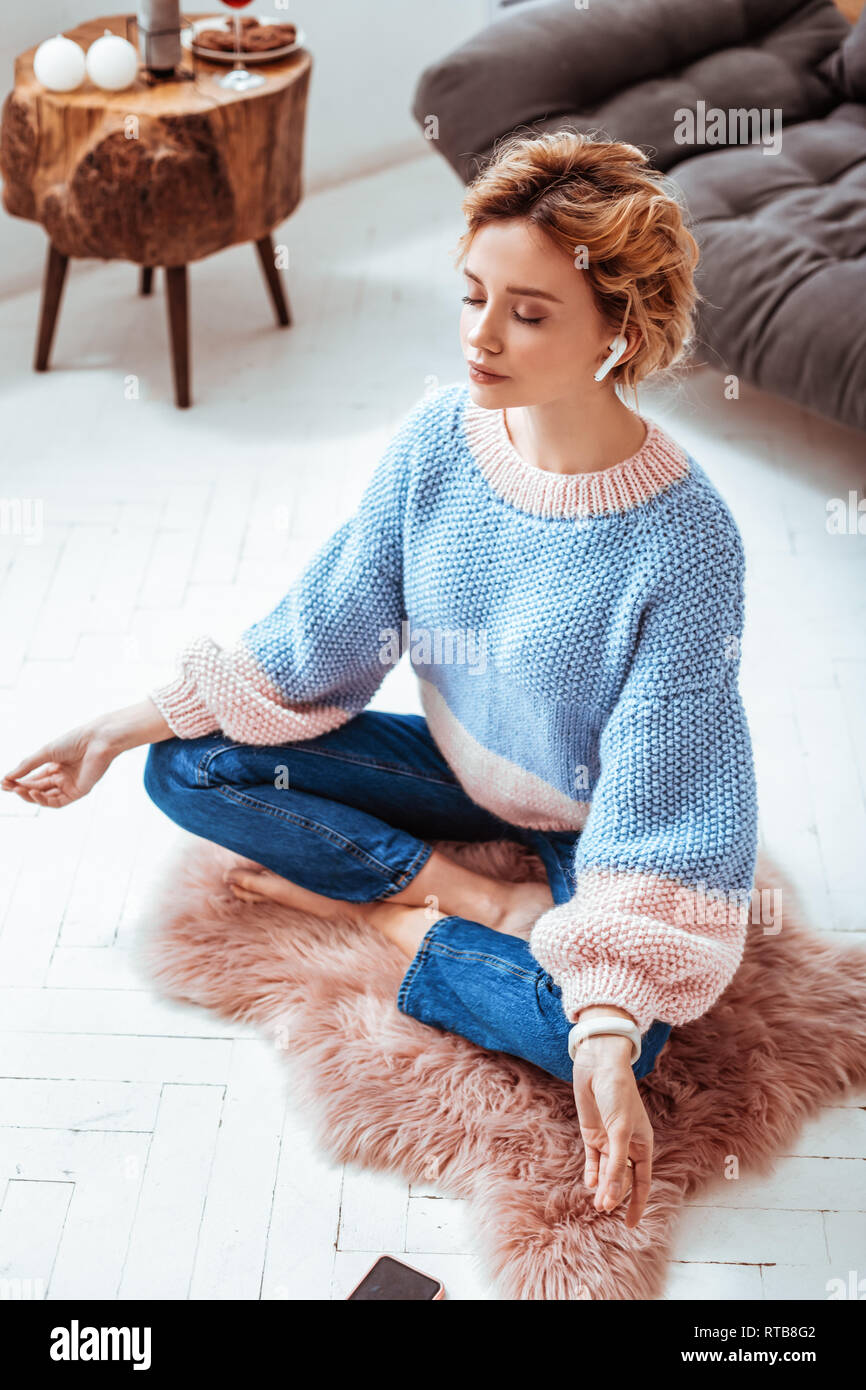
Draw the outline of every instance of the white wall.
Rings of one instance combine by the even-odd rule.
[[[307,192],[430,151],[410,112],[414,88],[421,70],[488,23],[488,0],[439,0],[432,6],[425,0],[290,0],[288,9],[275,9],[274,0],[255,0],[251,12],[295,22],[304,30],[314,63],[307,114],[304,181]],[[14,56],[52,34],[68,30],[87,19],[112,12],[111,0],[4,0],[0,30],[0,89],[4,98],[12,85]],[[0,297],[32,288],[41,277],[46,237],[39,226],[13,218],[0,208]],[[217,13],[219,5],[187,6],[190,13]]]

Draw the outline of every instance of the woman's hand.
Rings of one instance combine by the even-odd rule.
[[[147,699],[137,704],[108,714],[71,730],[45,745],[23,760],[2,778],[0,789],[14,792],[26,801],[51,808],[63,807],[83,797],[103,775],[118,753],[142,743],[160,741],[174,735],[154,704]]]
[[[597,1210],[613,1210],[628,1190],[628,1176],[633,1178],[626,1223],[630,1229],[639,1223],[647,1203],[651,1182],[653,1142],[652,1126],[641,1099],[631,1065],[631,1041],[616,1035],[595,1035],[583,1040],[576,1049],[573,1071],[574,1094],[586,1157],[585,1183],[590,1187],[597,1187],[594,1205]],[[630,1157],[633,1167],[626,1165]]]

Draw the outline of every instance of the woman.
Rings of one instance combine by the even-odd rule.
[[[627,406],[620,393],[680,360],[691,333],[697,248],[676,202],[636,147],[566,133],[507,139],[465,196],[463,347],[469,382],[439,387],[416,404],[394,435],[353,516],[332,535],[276,608],[226,651],[204,636],[185,648],[176,680],[40,749],[4,778],[4,787],[41,806],[62,806],[87,793],[120,750],[150,742],[144,782],[152,799],[181,825],[262,865],[226,875],[241,900],[273,899],[325,916],[349,905],[397,944],[409,961],[396,1001],[401,1011],[572,1080],[595,1208],[611,1210],[631,1192],[626,1224],[637,1225],[646,1205],[652,1172],[652,1129],[638,1089],[672,1028],[706,1012],[733,977],[745,944],[742,898],[751,891],[758,836],[750,737],[738,689],[744,558],[737,524],[699,464],[658,426]],[[440,840],[517,839],[542,856],[549,883],[513,885],[458,866],[432,848]],[[391,715],[364,708],[408,644],[425,715]]]

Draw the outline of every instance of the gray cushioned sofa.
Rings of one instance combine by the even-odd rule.
[[[438,117],[437,149],[467,183],[490,157],[495,139],[518,129],[525,133],[565,128],[600,132],[638,145],[682,188],[702,252],[697,281],[702,294],[697,359],[853,427],[866,430],[866,11],[853,29],[829,0],[592,0],[581,10],[570,0],[528,6],[487,27],[420,75],[412,111],[422,128],[430,115]],[[694,112],[692,128],[682,111]]]

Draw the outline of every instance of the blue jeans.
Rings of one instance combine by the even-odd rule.
[[[468,841],[511,840],[528,846],[542,858],[556,905],[574,896],[573,856],[579,831],[545,832],[513,826],[469,799],[431,737],[424,716],[364,711],[333,732],[279,746],[242,745],[219,733],[193,739],[172,738],[150,746],[143,779],[148,795],[173,820],[191,832],[223,846],[318,894],[354,902],[382,901],[406,887],[428,860],[436,840]],[[397,1008],[424,1023],[463,1036],[481,1046],[519,1057],[566,1081],[573,1075],[566,1044],[571,1025],[561,1005],[561,990],[533,957],[526,941],[458,916],[447,916],[430,925],[408,967],[397,994]],[[636,1077],[648,1075],[672,1028],[657,1019],[643,1036],[641,1056],[632,1068]]]

